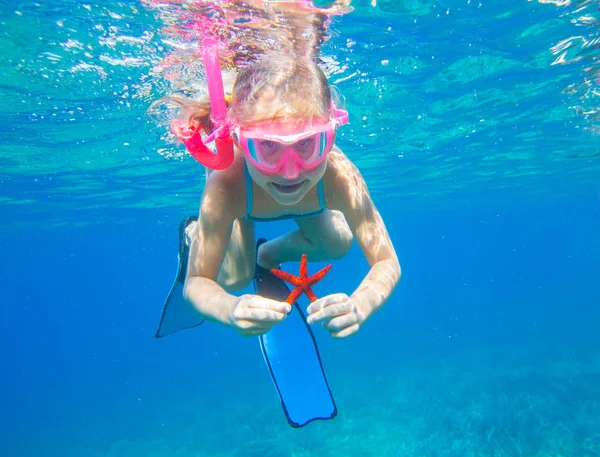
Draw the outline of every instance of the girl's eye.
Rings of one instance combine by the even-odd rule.
[[[298,145],[301,147],[307,147],[313,144],[313,138],[306,138],[308,139],[301,140],[297,142],[297,146]]]
[[[275,141],[265,140],[260,143],[264,148],[271,149],[275,147],[276,145]]]
[[[300,140],[294,144],[294,149],[299,153],[304,155],[309,154],[311,154],[314,148],[314,139],[312,137],[301,140]]]
[[[282,152],[282,148],[279,142],[270,140],[261,140],[259,143],[263,155],[270,157],[276,157]]]

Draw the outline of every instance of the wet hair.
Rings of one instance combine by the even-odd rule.
[[[225,87],[234,87],[226,101],[229,119],[239,126],[254,122],[279,119],[309,121],[319,118],[330,118],[333,93],[326,76],[318,64],[320,47],[328,38],[327,32],[331,15],[341,15],[351,11],[350,0],[335,0],[326,6],[316,7],[308,2],[266,2],[250,0],[242,3],[231,2],[221,4],[212,12],[217,17],[210,23],[220,31],[222,40],[220,54],[222,68],[237,72],[235,80],[224,77]],[[212,129],[210,102],[206,93],[202,98],[194,99],[180,95],[165,97],[152,104],[148,112],[158,118],[174,117],[193,127],[198,127],[208,134]],[[170,109],[163,112],[163,108],[176,108],[176,114]]]
[[[299,59],[295,56],[275,55],[266,55],[261,59],[241,69],[237,75],[230,95],[226,100],[228,116],[236,125],[245,125],[255,122],[285,118],[291,121],[297,120],[303,122],[329,118],[331,113],[332,90],[326,76],[317,63],[310,59]],[[194,127],[199,127],[206,133],[210,133],[212,129],[210,102],[206,94],[203,98],[195,100],[181,96],[164,97],[151,105],[150,112],[158,111],[160,106],[169,106],[178,108],[178,117]]]
[[[251,66],[241,70],[236,79],[233,89],[230,108],[228,112],[231,119],[238,125],[244,125],[252,122],[285,118],[299,118],[310,121],[315,118],[328,118],[331,110],[332,93],[328,80],[318,64],[311,60],[294,58],[293,56],[267,56]]]

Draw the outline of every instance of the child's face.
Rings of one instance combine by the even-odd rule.
[[[244,129],[259,135],[253,139],[253,146],[256,155],[252,160],[246,159],[246,164],[251,177],[263,189],[278,203],[284,205],[292,205],[301,200],[307,192],[321,180],[326,168],[326,149],[321,149],[321,138],[323,130],[329,130],[330,137],[327,143],[327,149],[331,147],[333,139],[333,125],[322,122],[315,123],[304,122],[298,119],[280,119],[253,123]],[[279,158],[280,162],[270,171],[266,170],[258,163],[252,163],[260,157],[266,161]],[[286,136],[291,135],[291,145],[279,144],[276,140],[271,141],[272,136]],[[248,150],[248,140],[241,140]],[[311,157],[318,157],[311,166]],[[242,131],[239,138],[246,136]]]
[[[309,171],[298,169],[294,174],[296,178],[290,179],[282,174],[270,175],[264,174],[248,161],[246,163],[250,175],[257,185],[264,189],[275,201],[282,205],[292,205],[300,201],[312,187],[314,187],[322,178],[325,172],[327,165],[327,160],[325,160],[314,169]],[[295,166],[292,162],[291,167]]]

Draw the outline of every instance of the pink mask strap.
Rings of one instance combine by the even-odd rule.
[[[336,121],[340,126],[345,125],[349,122],[349,116],[347,111],[345,110],[339,109],[334,106],[333,111]]]
[[[347,111],[346,110],[338,109],[336,105],[334,100],[333,99],[331,100],[330,109],[332,110],[335,117],[336,123],[337,121],[338,126],[346,125],[349,121],[349,116]]]

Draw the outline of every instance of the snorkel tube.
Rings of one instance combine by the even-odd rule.
[[[211,110],[211,120],[215,127],[213,131],[203,141],[198,128],[194,130],[182,125],[180,121],[174,121],[171,126],[172,130],[183,142],[190,154],[200,163],[213,170],[220,170],[228,168],[232,163],[234,158],[233,141],[228,123],[223,84],[217,42],[211,37],[203,37],[204,52],[203,59],[204,63]],[[216,154],[205,145],[215,140]]]

